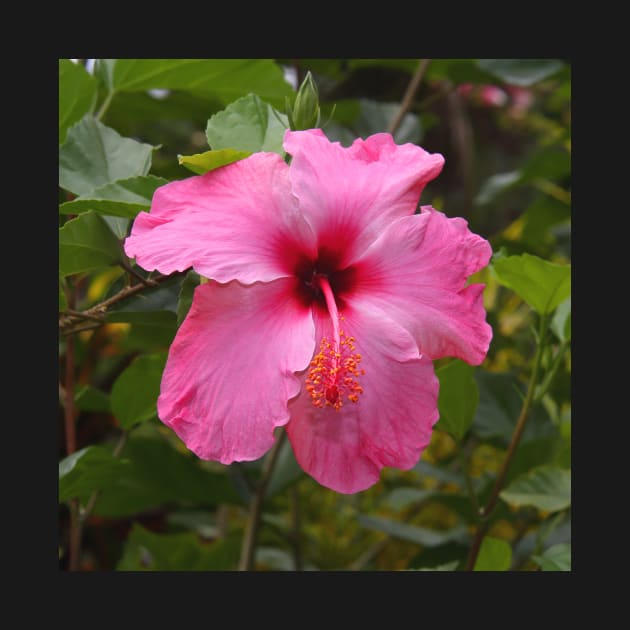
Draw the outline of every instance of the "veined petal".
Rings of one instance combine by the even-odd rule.
[[[248,158],[201,175],[170,183],[157,189],[154,195],[150,213],[142,212],[135,219],[131,233],[125,242],[125,252],[144,268],[167,274],[192,267],[201,275],[223,282],[235,279],[245,283],[270,280],[291,275],[300,256],[312,254],[315,250],[314,235],[298,210],[288,179],[288,167],[276,153],[256,153]]]
[[[211,281],[196,288],[190,312],[180,328],[171,347],[163,377],[158,402],[158,414],[162,421],[176,432],[190,450],[203,459],[217,460],[225,464],[235,461],[254,460],[263,455],[273,444],[273,429],[286,423],[289,418],[287,402],[299,392],[300,382],[293,373],[304,369],[313,355],[314,345],[314,325],[311,312],[295,299],[295,279],[279,279],[269,283],[257,283],[246,287],[234,281],[224,286]]]
[[[350,299],[374,305],[382,309],[412,334],[422,352],[433,359],[449,356],[457,357],[477,366],[485,359],[492,336],[492,328],[486,323],[482,297],[484,285],[476,284],[465,286],[468,276],[487,265],[492,253],[491,248],[487,241],[469,230],[465,219],[455,218],[451,219],[430,207],[422,207],[422,214],[401,218],[393,221],[355,264],[357,272],[356,288]]]
[[[393,218],[410,215],[415,212],[420,195],[426,184],[437,176],[442,168],[445,159],[439,154],[430,154],[414,144],[396,145],[390,134],[376,134],[365,140],[357,139],[350,148],[344,148],[337,142],[331,143],[318,129],[285,133],[284,148],[292,157],[289,177],[301,211],[317,235],[319,248],[340,251],[339,265],[346,266],[364,250]]]
[[[385,465],[407,470],[416,464],[422,451],[430,441],[432,427],[438,418],[437,404],[438,384],[431,361],[420,356],[416,345],[409,333],[377,308],[361,306],[357,308],[348,307],[344,311],[343,328],[347,335],[355,338],[357,351],[362,355],[360,366],[366,371],[358,380],[364,390],[355,404],[347,400],[338,411],[332,406],[317,408],[305,387],[289,404],[291,415],[287,430],[296,458],[301,467],[321,484],[341,493],[354,493],[368,488],[379,480],[380,471]],[[332,335],[330,319],[315,310],[317,338]]]

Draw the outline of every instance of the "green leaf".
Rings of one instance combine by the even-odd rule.
[[[85,195],[106,184],[118,180],[147,175],[151,165],[153,147],[119,135],[115,130],[105,126],[90,116],[86,116],[68,130],[66,140],[59,150],[59,186],[77,195]]]
[[[543,511],[553,512],[565,509],[571,505],[571,471],[548,465],[544,465],[533,469],[513,481],[500,494],[501,498],[514,507],[531,506]]]
[[[167,353],[158,353],[151,355],[144,355],[136,358],[122,373],[113,385],[111,395],[111,403],[112,411],[123,428],[129,429],[136,424],[153,418],[157,414],[156,404],[160,391],[160,384],[167,357]]]
[[[427,69],[426,78],[429,79],[439,81],[447,80],[455,84],[467,83],[480,84],[486,84],[492,81],[493,77],[479,67],[476,59],[433,59]]]
[[[178,451],[158,433],[157,427],[151,424],[144,424],[134,430],[120,455],[131,463],[125,475],[111,480],[104,489],[94,509],[95,514],[110,518],[123,518],[167,505],[193,506],[197,508],[214,507],[220,503],[240,504],[240,500],[223,470],[216,472],[206,469],[206,464],[190,454],[183,446]],[[150,428],[149,435],[133,434],[139,432],[147,433]]]
[[[517,220],[522,223],[522,232],[518,241],[524,245],[525,250],[535,251],[542,246],[553,245],[555,239],[550,230],[553,226],[563,223],[568,223],[571,218],[571,211],[570,207],[558,200],[541,193]]]
[[[476,205],[484,205],[493,201],[503,193],[520,182],[523,176],[521,171],[517,170],[513,171],[494,174],[486,179],[481,186],[474,200]]]
[[[281,107],[285,97],[291,95],[293,91],[291,87],[285,80],[281,68],[270,59],[116,59],[113,69],[112,87],[117,91],[141,91],[157,88],[188,91],[200,95],[213,98],[225,105],[252,91]]]
[[[298,464],[296,460],[289,440],[285,440],[284,444],[281,446],[277,461],[268,484],[265,496],[270,497],[284,490],[303,476],[303,470]]]
[[[170,326],[172,320],[168,314],[173,314],[177,312],[179,296],[183,282],[183,276],[174,276],[163,281],[156,287],[147,289],[113,306],[107,315],[109,321],[136,323],[155,324],[162,323]],[[155,318],[151,316],[144,318],[137,315],[141,313],[157,314]]]
[[[126,238],[128,230],[130,219],[122,217],[106,215],[101,215],[108,226],[119,240]]]
[[[206,133],[209,145],[215,150],[224,149],[231,149],[248,152],[271,151],[284,156],[282,142],[286,129],[274,115],[273,108],[256,94],[249,94],[232,103],[225,109],[213,115],[208,122]],[[285,115],[276,112],[280,119],[288,125]]]
[[[479,403],[474,421],[474,431],[476,435],[484,439],[498,438],[506,444],[510,441],[519,414],[521,409],[524,396],[524,388],[511,373],[491,373],[479,368],[475,372],[475,379],[479,387]],[[533,407],[521,441],[521,446],[516,453],[517,458],[519,452],[526,442],[542,437],[548,437],[552,434],[557,434],[544,407],[539,405]]]
[[[414,467],[413,470],[419,473],[423,477],[429,477],[445,484],[453,484],[463,488],[465,487],[465,481],[464,476],[460,474],[436,465],[431,464],[421,459]]]
[[[340,141],[344,146],[348,146],[359,136],[365,139],[372,134],[382,132],[386,130],[399,108],[399,104],[381,102],[368,99],[347,99],[335,102],[334,114],[330,123],[324,124],[326,134],[332,141]],[[417,143],[421,141],[423,136],[423,130],[420,119],[416,114],[407,113],[403,118],[399,127],[394,135],[394,139],[397,144],[403,144],[408,142]],[[322,118],[328,118],[322,114]]]
[[[403,523],[386,518],[377,516],[370,516],[359,514],[358,517],[360,524],[369,529],[384,532],[395,538],[408,541],[427,547],[436,547],[450,541],[460,541],[465,540],[468,536],[466,530],[462,525],[445,531],[437,531]]]
[[[192,304],[195,288],[200,284],[200,276],[195,272],[191,270],[187,274],[185,279],[181,286],[181,290],[178,297],[177,312],[177,325],[180,326],[188,313]]]
[[[177,331],[177,320],[174,312],[161,310],[151,311],[127,311],[121,310],[109,312],[105,315],[106,322],[117,323],[129,323],[133,325],[126,339],[122,343],[120,348],[126,351],[139,350],[153,352],[168,349]]]
[[[219,527],[217,527],[217,520],[216,515],[207,510],[178,510],[170,513],[166,516],[167,524],[174,527],[192,531],[205,538],[216,538],[219,534]]]
[[[571,156],[569,151],[565,147],[555,145],[536,151],[523,167],[522,171],[524,181],[533,182],[540,178],[547,179],[561,179],[570,175],[571,169]]]
[[[554,462],[559,451],[562,447],[563,441],[557,427],[550,422],[549,425],[548,434],[533,438],[521,443],[515,453],[506,476],[505,485],[509,485],[513,481],[522,475],[537,467]]]
[[[435,495],[435,491],[409,487],[397,487],[388,492],[383,498],[383,503],[394,510],[399,511],[407,508],[412,505],[419,504]]]
[[[87,212],[67,222],[59,231],[59,271],[64,276],[100,268],[115,264],[122,260],[122,252],[119,241],[105,222],[97,213]]]
[[[245,158],[252,154],[250,151],[239,151],[232,149],[222,149],[220,150],[211,150],[203,153],[186,156],[179,155],[178,160],[179,164],[184,166],[196,174],[202,174]]]
[[[94,74],[97,79],[108,91],[112,91],[113,87],[113,74],[116,60],[112,59],[96,59],[94,70]]]
[[[59,462],[59,502],[65,502],[76,497],[84,503],[93,491],[100,489],[121,475],[125,474],[128,469],[128,463],[122,460],[114,458],[110,451],[100,446],[90,446],[74,453]]]
[[[385,103],[367,99],[359,99],[360,112],[352,127],[358,135],[365,139],[372,134],[386,131],[391,121],[397,113],[400,107],[399,103]],[[397,144],[412,143],[420,143],[423,133],[419,117],[412,113],[406,113],[394,135],[394,139]]]
[[[473,569],[475,571],[505,571],[509,570],[512,559],[512,551],[511,547],[506,541],[486,536],[482,542],[478,556]]]
[[[533,555],[532,559],[537,562],[543,571],[571,571],[571,543],[561,543],[548,548],[542,555]]]
[[[562,341],[571,341],[571,296],[559,305],[554,315],[550,325],[551,328],[558,338]]]
[[[75,395],[75,404],[77,408],[84,411],[101,412],[110,412],[111,408],[108,394],[89,385],[85,385],[78,389]]]
[[[83,117],[94,105],[96,94],[96,83],[94,79],[81,64],[76,64],[67,59],[59,59],[59,145],[65,140],[68,128]]]
[[[493,259],[491,266],[498,279],[499,283],[511,289],[533,308],[541,314],[549,314],[571,294],[571,265],[562,265],[549,262],[538,257],[526,253],[519,256],[502,256]]]
[[[146,210],[150,208],[153,195],[156,189],[168,183],[166,179],[150,175],[148,176],[138,176],[113,182],[100,187],[71,201],[61,204],[58,211],[62,214],[79,214],[89,210],[93,210],[102,214],[128,218],[134,218],[142,210]]]
[[[118,571],[219,571],[235,569],[239,557],[240,547],[238,538],[232,537],[209,544],[202,544],[197,535],[190,533],[168,534],[156,534],[135,523],[127,540],[122,557],[117,566]]]
[[[471,425],[474,418],[479,399],[479,393],[476,381],[474,379],[474,367],[458,360],[454,360],[436,371],[440,384],[438,403],[440,418],[436,428],[447,431],[458,440],[462,439]]]
[[[484,71],[500,79],[506,83],[512,85],[524,87],[532,86],[536,83],[552,76],[562,69],[564,65],[561,61],[552,59],[481,59],[477,61],[478,67]]]

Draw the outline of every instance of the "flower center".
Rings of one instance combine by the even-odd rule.
[[[313,405],[320,408],[327,406],[333,407],[337,412],[343,406],[345,398],[356,404],[363,389],[358,382],[358,376],[365,374],[365,370],[359,369],[358,365],[361,361],[361,355],[355,352],[355,337],[347,337],[345,333],[340,327],[340,322],[345,319],[339,315],[333,292],[326,276],[316,274],[314,281],[323,294],[333,327],[333,337],[330,342],[326,337],[322,338],[319,351],[314,357],[310,364],[310,368],[305,381],[307,390],[311,397]]]

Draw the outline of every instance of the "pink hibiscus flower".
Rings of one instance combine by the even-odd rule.
[[[384,466],[411,469],[428,443],[436,419],[438,387],[431,360],[450,355],[478,365],[486,355],[491,336],[482,301],[483,284],[466,285],[467,277],[487,264],[492,251],[485,240],[469,231],[463,218],[451,219],[427,206],[415,214],[421,191],[442,169],[444,158],[411,144],[397,146],[389,134],[376,134],[347,148],[329,141],[320,130],[285,132],[284,149],[293,157],[290,167],[275,153],[259,153],[206,174],[170,183],[156,190],[150,212],[138,214],[124,251],[145,269],[168,274],[191,267],[211,281],[196,287],[192,306],[170,349],[158,401],[158,416],[201,458],[228,463],[258,459],[274,444],[274,427],[285,426],[298,463],[321,484],[342,493],[355,493],[376,483]]]

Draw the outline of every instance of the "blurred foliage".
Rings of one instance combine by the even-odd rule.
[[[567,60],[433,60],[430,65],[395,137],[397,142],[414,142],[447,158],[442,174],[428,185],[420,202],[467,220],[472,230],[489,239],[496,253],[492,264],[470,280],[485,283],[484,301],[494,336],[486,361],[476,369],[447,359],[435,363],[442,388],[439,407],[442,417],[420,462],[410,471],[384,469],[380,483],[357,495],[340,495],[319,485],[299,469],[286,441],[266,493],[256,559],[259,570],[462,570],[478,523],[477,507],[487,501],[519,416],[540,337],[531,331],[547,321],[532,411],[475,565],[475,570],[570,570],[571,362],[570,234],[571,230],[571,70]],[[270,60],[59,60],[60,218],[60,318],[95,307],[134,282],[151,283],[151,277],[124,257],[120,245],[135,214],[148,206],[157,185],[224,165],[260,149],[282,151],[277,141],[285,99],[295,87],[310,70],[318,87],[326,135],[347,146],[356,137],[387,131],[418,62],[410,59],[278,59]],[[226,466],[198,460],[157,420],[155,405],[165,353],[187,311],[200,277],[193,272],[177,275],[94,314],[74,336],[77,452],[66,458],[64,379],[68,338],[60,334],[59,474],[60,568],[68,567],[70,503],[91,506],[84,522],[81,570],[232,570],[237,566],[252,488],[261,475],[261,461]],[[225,131],[225,120],[237,117],[239,141]],[[97,158],[91,155],[95,142],[102,148]]]

